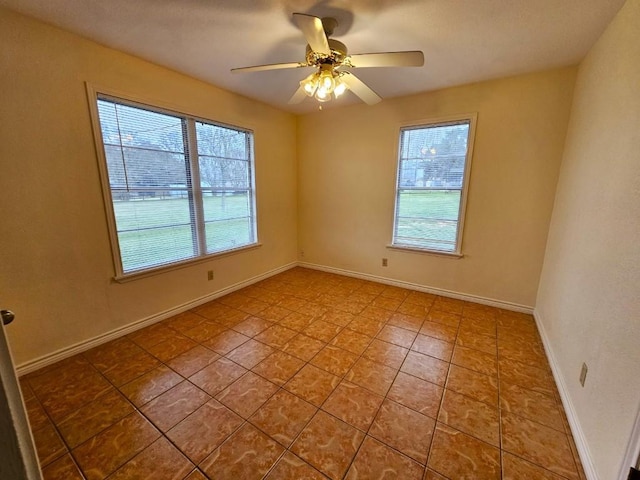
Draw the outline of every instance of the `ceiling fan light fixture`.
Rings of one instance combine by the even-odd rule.
[[[348,88],[346,84],[341,81],[339,75],[336,79],[336,85],[333,91],[335,97],[337,98],[343,94],[347,89]]]
[[[333,72],[330,65],[329,68],[322,68],[319,74],[319,86],[325,89],[328,93],[328,94],[332,93],[336,85]]]
[[[314,96],[318,102],[326,102],[330,100],[331,98],[331,91],[329,91],[322,86],[319,86],[316,91]]]
[[[307,41],[305,61],[269,64],[232,69],[232,72],[244,72],[311,67],[316,71],[301,81],[298,88],[288,103],[297,104],[303,101],[306,96],[313,97],[320,102],[330,101],[333,95],[336,99],[349,90],[368,105],[375,105],[383,99],[350,71],[355,68],[380,67],[420,67],[424,65],[424,54],[420,51],[380,52],[349,55],[345,44],[330,37],[338,23],[331,17],[323,18],[301,13],[293,13],[294,22],[302,32]]]
[[[301,81],[300,84],[304,91],[306,95],[312,97],[316,91],[319,85],[318,78],[318,74],[319,73],[315,72],[310,75]]]

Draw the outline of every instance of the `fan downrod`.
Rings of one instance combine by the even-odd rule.
[[[324,31],[327,37],[329,37],[333,34],[335,29],[338,25],[338,21],[335,18],[331,17],[322,17],[321,20]]]

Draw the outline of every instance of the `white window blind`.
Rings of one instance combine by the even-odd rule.
[[[255,236],[253,219],[252,170],[252,137],[249,133],[200,122],[196,122],[200,179],[205,206],[204,217],[208,253],[220,251],[242,244],[249,244]]]
[[[252,133],[175,113],[135,104],[98,94],[97,104],[118,250],[119,274],[126,275],[256,243]]]
[[[400,132],[400,143],[398,165],[393,241],[393,246],[422,249],[432,251],[450,253],[459,253],[460,249],[466,182],[469,169],[469,148],[472,119],[464,119],[451,122],[439,123],[402,128]]]

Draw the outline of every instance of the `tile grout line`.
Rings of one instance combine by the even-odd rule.
[[[502,412],[501,379],[500,357],[501,359],[500,349],[498,344],[499,340],[498,335],[498,322],[496,319],[496,363],[497,379],[498,399],[498,403],[497,407],[498,411],[498,420],[499,442],[499,448],[500,478],[504,478],[504,460],[503,437]]]
[[[364,440],[368,436],[372,426],[378,416],[383,404],[387,400],[392,402],[395,401],[389,398],[388,397],[389,392],[396,380],[403,366],[407,360],[408,356],[411,352],[416,352],[439,360],[443,359],[411,349],[414,347],[419,335],[423,335],[420,332],[422,327],[427,320],[430,312],[433,308],[435,302],[439,296],[433,296],[434,300],[432,300],[428,309],[423,316],[421,325],[417,332],[415,332],[411,329],[404,328],[403,326],[390,323],[392,321],[390,316],[385,321],[380,321],[384,325],[382,327],[374,336],[365,335],[370,338],[365,347],[345,373],[341,375],[337,375],[311,363],[327,346],[331,346],[335,338],[343,331],[347,330],[349,324],[343,326],[343,325],[335,324],[341,328],[329,341],[320,340],[323,344],[322,348],[317,352],[308,360],[303,360],[303,364],[286,382],[281,385],[277,385],[278,388],[264,401],[258,409],[250,414],[246,419],[239,415],[239,416],[243,421],[238,427],[225,438],[217,448],[226,443],[237,431],[248,423],[253,425],[248,419],[253,415],[276,394],[282,390],[295,396],[308,403],[305,399],[292,392],[288,391],[284,387],[291,379],[297,375],[299,371],[309,365],[311,365],[337,377],[339,381],[336,387],[346,380],[346,377],[356,363],[363,359],[370,361],[376,364],[380,364],[393,369],[395,373],[384,395],[382,395],[382,401],[374,413],[372,422],[368,426],[366,432],[337,417],[333,414],[324,410],[324,406],[335,390],[334,387],[325,399],[321,402],[320,406],[312,405],[316,407],[316,411],[309,421],[304,425],[296,437],[292,440],[290,444],[272,465],[265,475],[268,475],[275,467],[283,456],[288,452],[290,452],[289,447],[294,444],[312,420],[317,415],[319,410],[321,410],[326,414],[356,429],[357,431],[364,432],[364,437],[358,448],[352,458],[345,472],[345,476],[348,473],[362,447]],[[379,362],[368,357],[364,356],[375,340],[389,343],[392,345],[398,346],[396,343],[390,342],[388,340],[379,338],[378,336],[385,327],[391,325],[392,325],[403,330],[410,331],[415,334],[411,345],[407,347],[400,346],[402,348],[406,348],[407,352],[400,366],[396,367],[392,367],[383,362]],[[157,359],[160,363],[160,365],[155,367],[148,371],[141,374],[134,378],[129,380],[119,388],[110,380],[89,360],[85,358],[90,366],[112,387],[117,391],[119,395],[123,396],[131,406],[135,412],[137,412],[151,424],[154,428],[160,432],[160,438],[163,437],[170,441],[172,445],[175,445],[168,438],[164,432],[151,421],[141,410],[142,407],[160,396],[176,386],[173,386],[144,403],[140,408],[135,405],[120,389],[120,388],[125,386],[161,366],[163,366],[175,373],[182,379],[177,385],[178,385],[184,381],[190,382],[188,383],[201,391],[202,389],[196,385],[193,384],[189,379],[198,372],[202,370],[201,368],[196,372],[192,372],[189,377],[187,377],[175,371],[168,363],[158,358],[147,349],[159,343],[163,343],[161,341],[145,347],[138,343],[127,335],[123,337],[131,341],[145,352]],[[444,399],[447,389],[448,382],[451,370],[451,366],[453,365],[453,356],[455,352],[455,349],[458,344],[457,339],[460,333],[461,324],[460,320],[456,329],[451,356],[447,362],[447,372],[445,376],[444,384],[442,387],[442,393],[436,414],[434,426],[434,431],[431,440],[430,440],[427,458],[424,465],[424,473],[426,473],[428,469],[428,464],[433,452],[433,445],[441,409],[443,408],[444,403]],[[218,394],[227,388],[246,376],[248,372],[252,372],[255,375],[257,375],[266,380],[272,383],[269,379],[251,370],[259,364],[278,352],[283,352],[280,347],[273,347],[268,344],[266,344],[275,350],[251,368],[247,368],[231,359],[226,356],[249,341],[249,339],[253,339],[261,333],[259,332],[252,336],[243,334],[249,338],[244,342],[236,346],[232,349],[224,354],[219,356],[218,358],[224,358],[229,361],[239,365],[246,370],[241,376],[233,380],[219,391]],[[500,453],[501,475],[503,468],[502,462],[504,451],[503,445],[502,418],[501,398],[500,375],[500,368],[497,364],[498,399],[499,434],[499,449]],[[38,404],[42,409],[58,435],[67,449],[65,453],[69,453],[76,466],[79,467],[75,461],[75,457],[71,454],[71,450],[68,444],[59,431],[58,426],[52,419],[47,411],[42,404],[39,397],[33,392]],[[230,330],[237,332],[234,327],[243,321],[227,323],[222,323],[218,322],[214,319],[210,319],[192,310],[188,311],[204,319],[204,321],[218,324],[224,327],[226,332]],[[291,294],[286,294],[292,297],[298,298],[306,302],[318,303],[320,305],[324,305],[322,307],[331,308],[327,305],[317,302],[318,296],[323,295],[318,293],[315,297],[310,295],[306,297],[296,296],[295,292]],[[242,312],[247,315],[246,319],[253,317],[259,317],[260,311],[256,313],[247,312],[246,310],[242,310],[242,305],[238,306],[239,305],[234,306],[222,304],[228,307]],[[342,298],[341,302],[358,291],[361,291],[364,285],[360,285],[359,287],[350,290],[349,294]],[[382,297],[381,293],[377,293],[370,301],[366,302],[368,307],[373,306],[374,300]],[[501,358],[498,345],[497,331],[496,334],[496,362],[499,363],[499,359]],[[377,440],[384,445],[408,458],[412,458],[401,452],[400,452],[393,447],[389,445],[384,441]],[[296,283],[289,283],[283,282],[288,289],[296,290],[298,286]],[[271,326],[280,324],[285,317],[275,320],[265,320],[271,323]],[[314,315],[313,320],[305,326],[307,327],[314,322],[322,318],[323,314]],[[215,395],[210,395],[206,392],[211,398],[221,403],[237,415],[237,412],[215,398]],[[393,310],[383,307],[378,307],[388,311],[395,313],[399,313],[398,311],[399,305]],[[458,315],[460,319],[464,318],[464,307],[468,302],[462,302],[463,306],[462,312]],[[192,338],[197,345],[209,349],[203,343]],[[300,331],[294,328],[292,330],[296,332],[296,336],[300,334],[304,335],[304,330]],[[280,301],[276,303],[266,302],[270,307],[279,305]],[[184,335],[183,332],[169,326],[167,327],[171,328],[180,335]],[[422,415],[429,416],[417,411],[410,407],[405,407]],[[193,412],[180,420],[179,424],[194,413]],[[406,302],[408,295],[404,295],[403,301],[400,305],[404,304]],[[116,471],[126,464],[130,459],[126,461],[114,471]],[[135,454],[132,458],[148,448],[148,446]],[[364,317],[369,320],[374,321],[379,321],[374,319],[373,317]],[[98,432],[96,435],[111,427],[113,424]],[[485,442],[474,435],[469,434],[471,437],[479,440]],[[420,379],[420,377],[415,377],[412,374],[404,372],[409,376]],[[353,314],[355,317],[362,316],[362,310],[359,314]],[[287,316],[294,312],[303,313],[293,309]],[[368,391],[369,389],[358,384],[355,384]],[[563,426],[566,434],[566,422],[563,422]],[[185,454],[178,448],[178,451],[187,458]],[[90,404],[93,400],[83,404],[83,406]],[[55,458],[51,463],[52,463],[63,456]],[[430,338],[436,338],[429,335],[424,335]],[[265,431],[264,433],[271,439],[273,440]],[[205,458],[206,458],[213,452],[209,452]],[[325,295],[327,291],[334,287],[328,288],[330,289],[325,290]],[[472,347],[468,347],[475,351],[477,350]],[[255,297],[244,295],[253,299]],[[107,393],[102,393],[100,397],[105,395]],[[157,440],[156,438],[151,444],[155,443]],[[434,383],[423,379],[425,382]],[[351,353],[350,350],[342,349]],[[339,309],[334,307],[334,311]],[[531,419],[535,423],[539,423],[536,421]],[[262,431],[259,427],[255,427],[261,431]],[[192,472],[200,467],[196,467]],[[370,293],[368,292],[360,292],[363,293]],[[392,297],[384,297],[387,298],[394,298]],[[356,331],[356,333],[362,333],[357,331]],[[482,351],[481,349],[476,351]],[[466,366],[461,368],[467,368]],[[474,371],[476,370],[472,369],[470,370]],[[132,412],[126,415],[134,413]],[[545,468],[539,465],[541,468]],[[181,353],[186,353],[186,351]],[[327,321],[331,323],[333,322]],[[202,368],[208,367],[206,366]],[[465,396],[464,394],[460,394]],[[294,456],[293,452],[291,452]],[[354,331],[354,330],[348,329]]]

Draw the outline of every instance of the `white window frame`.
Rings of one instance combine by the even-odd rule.
[[[477,118],[477,113],[466,113],[401,124],[397,138],[397,145],[395,193],[395,203],[392,227],[392,239],[388,248],[454,257],[459,258],[463,257],[462,248],[464,227],[473,151]],[[407,130],[454,125],[468,122],[469,125],[467,147],[459,207],[455,248],[451,251],[400,243],[396,241],[396,236],[398,224],[398,215],[400,194],[400,190],[408,190],[400,185],[401,177],[402,133]]]
[[[161,105],[161,102],[151,101],[108,89],[96,87],[86,82],[87,92],[103,196],[115,274],[114,279],[119,282],[124,282],[153,275],[209,260],[213,258],[253,249],[261,246],[258,237],[255,176],[255,137],[253,129],[233,125],[184,112],[178,107]],[[188,151],[187,158],[192,178],[193,205],[195,212],[196,241],[198,245],[198,254],[186,259],[124,273],[108,170],[97,101],[104,99],[154,112],[176,116],[186,120],[188,127]],[[199,169],[199,156],[196,144],[195,122],[200,122],[244,132],[250,134],[249,182],[250,208],[253,236],[253,242],[238,247],[207,253],[205,243],[205,230],[202,192]]]

